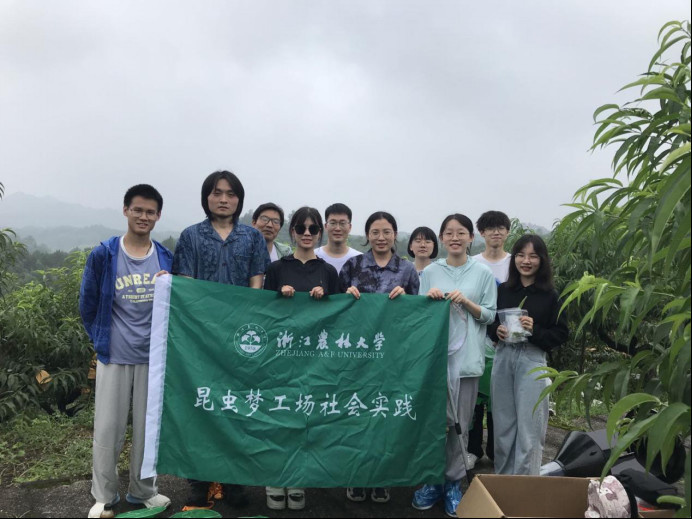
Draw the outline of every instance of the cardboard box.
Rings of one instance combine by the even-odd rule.
[[[496,475],[491,474],[478,474],[474,478],[470,486],[464,495],[457,509],[457,516],[461,518],[468,517],[492,518],[513,517],[583,517],[588,506],[587,491],[590,479],[586,478]],[[673,517],[673,510],[658,510],[640,513],[640,517]]]
[[[457,509],[457,517],[491,517],[495,518],[506,517],[583,517],[587,507],[587,490],[590,479],[582,478],[496,475],[492,474],[478,474],[474,478],[470,486],[464,495]]]

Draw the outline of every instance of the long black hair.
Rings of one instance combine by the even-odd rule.
[[[397,232],[398,233],[396,220],[390,213],[383,211],[377,211],[369,216],[365,224],[365,237],[366,241],[363,245],[368,245],[369,241],[368,237],[370,229],[373,223],[378,220],[383,219],[390,223],[396,236]],[[394,245],[391,250],[394,254],[396,251],[396,239],[395,237]]]
[[[534,252],[540,257],[540,265],[535,278],[534,285],[541,290],[554,290],[554,284],[551,263],[547,247],[544,241],[540,236],[533,234],[528,234],[520,237],[514,245],[511,252],[511,259],[509,265],[509,269],[508,286],[514,288],[520,285],[521,281],[521,276],[516,266],[516,255],[524,249],[529,244],[533,244]]]
[[[242,213],[244,198],[245,195],[243,185],[235,174],[229,171],[224,170],[222,171],[217,171],[211,174],[204,180],[201,192],[201,203],[204,211],[208,218],[212,218],[208,202],[208,197],[216,187],[219,181],[223,179],[228,182],[233,192],[237,195],[239,200],[237,208],[232,218],[234,225],[238,222],[239,217]]]

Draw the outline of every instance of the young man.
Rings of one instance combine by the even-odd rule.
[[[351,222],[352,218],[352,213],[349,207],[341,203],[336,203],[329,206],[325,211],[325,220],[328,239],[327,244],[315,250],[316,256],[322,259],[333,266],[339,272],[344,264],[351,258],[362,254],[361,252],[348,246],[347,241],[352,228]]]
[[[97,246],[88,257],[81,284],[79,306],[84,325],[97,353],[93,450],[92,494],[96,501],[88,513],[89,518],[114,517],[113,506],[119,501],[117,463],[124,442],[132,394],[133,435],[130,458],[130,480],[126,501],[151,508],[170,505],[170,499],[158,493],[155,478],[139,479],[144,451],[150,334],[155,276],[171,269],[172,253],[149,236],[161,214],[163,200],[158,191],[150,185],[141,184],[132,187],[125,193],[123,214],[127,219],[127,231],[124,236],[115,236]]]
[[[258,289],[262,288],[265,271],[270,262],[266,243],[262,233],[256,229],[239,223],[244,201],[244,188],[236,175],[228,171],[217,171],[206,178],[201,189],[201,203],[207,218],[200,223],[190,226],[183,231],[176,245],[172,270],[174,274],[205,280]],[[223,497],[230,505],[240,507],[248,503],[243,487],[239,485],[226,485],[225,492],[220,484],[190,480],[190,493],[184,510],[200,508],[211,508],[213,504],[212,498],[219,499]]]
[[[485,250],[480,254],[473,256],[477,261],[488,266],[491,270],[498,285],[506,281],[508,277],[511,255],[504,250],[504,246],[509,234],[511,223],[507,215],[499,211],[489,211],[482,214],[477,222],[477,227],[485,242]],[[490,376],[492,369],[495,350],[490,338],[486,336],[486,363],[485,370],[479,382],[479,396],[474,410],[473,425],[469,433],[467,464],[468,469],[474,468],[476,461],[484,456],[482,445],[483,435],[483,417],[487,408],[487,424],[488,434],[485,452],[489,459],[494,459],[493,422],[490,398]]]
[[[271,262],[276,261],[281,258],[289,255],[292,251],[290,246],[275,241],[278,234],[284,223],[284,212],[279,206],[273,203],[261,204],[253,213],[252,222],[252,226],[261,232],[264,237]]]

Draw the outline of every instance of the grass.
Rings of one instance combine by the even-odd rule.
[[[6,423],[0,423],[0,485],[19,484],[50,480],[60,480],[69,481],[91,477],[92,464],[93,403],[72,417],[61,414],[50,415],[42,413],[31,416],[20,416]],[[128,428],[126,443],[119,460],[119,471],[127,469],[131,434],[132,429]]]
[[[551,426],[567,430],[577,430],[584,431],[591,430],[585,418],[586,414],[584,409],[583,402],[571,401],[571,402],[566,399],[560,401],[556,404],[551,401],[551,409],[554,405],[555,415],[550,417],[549,422]],[[603,403],[595,399],[591,404],[590,414],[592,418],[607,415],[609,411]]]

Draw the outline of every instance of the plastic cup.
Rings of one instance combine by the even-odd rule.
[[[508,332],[508,335],[504,342],[511,343],[525,342],[531,334],[530,332],[522,327],[520,320],[520,316],[528,316],[528,310],[517,308],[498,309],[497,312],[501,324],[504,325]]]

